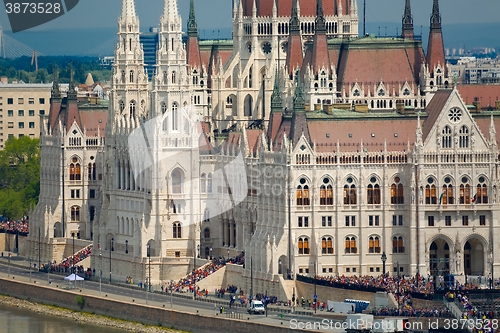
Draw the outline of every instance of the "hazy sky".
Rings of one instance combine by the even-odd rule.
[[[74,9],[63,16],[30,31],[94,27],[116,27],[117,19],[120,14],[121,0],[81,0]],[[484,22],[500,22],[500,1],[496,0],[440,0],[440,6],[443,24],[475,23]],[[199,29],[213,30],[231,28],[231,0],[195,0],[196,13]],[[401,22],[405,0],[366,0],[367,23],[385,22]],[[142,30],[158,24],[161,14],[164,0],[135,0],[136,8],[140,21]],[[430,14],[432,9],[432,0],[412,0],[412,8],[415,26],[428,26]],[[178,0],[180,11],[183,18],[183,25],[185,30],[189,7],[189,0]],[[0,23],[5,30],[10,30],[7,16],[0,3]],[[359,9],[361,29],[363,0],[357,0]]]

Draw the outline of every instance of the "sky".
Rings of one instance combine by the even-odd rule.
[[[116,27],[118,18],[120,14],[121,0],[80,0],[75,8],[59,18],[30,30],[33,31],[40,31],[77,28],[81,29],[90,28],[105,28]],[[443,24],[477,23],[500,22],[500,0],[440,0],[440,7]],[[195,5],[199,29],[214,30],[231,28],[231,0],[195,0]],[[373,23],[400,22],[404,7],[404,0],[365,0],[367,22]],[[162,11],[164,0],[135,0],[136,10],[139,17],[142,30],[158,24]],[[412,0],[412,9],[415,26],[428,26],[430,14],[432,9],[432,0]],[[178,0],[179,10],[183,18],[183,27],[187,22],[189,7],[189,0]],[[0,23],[5,31],[10,30],[10,25],[5,11],[0,9]],[[363,0],[357,0],[360,18],[360,27],[363,5]]]

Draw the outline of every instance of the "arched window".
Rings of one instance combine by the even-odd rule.
[[[345,238],[345,253],[348,254],[350,253],[353,254],[357,253],[356,240],[357,239],[353,236],[349,236]]]
[[[309,239],[306,237],[302,238],[302,237],[298,239],[298,254],[309,254],[310,252],[309,243]]]
[[[161,102],[161,109],[162,115],[163,113],[164,115],[167,110],[167,106],[165,102]]]
[[[468,148],[469,146],[469,132],[468,128],[464,125],[460,128],[459,133],[459,147],[462,148]]]
[[[71,209],[71,221],[80,221],[80,207],[76,206],[72,206]]]
[[[129,79],[130,83],[133,83],[134,81],[134,71],[132,70],[130,70],[129,75]]]
[[[369,253],[380,253],[380,240],[379,236],[370,236],[369,239]]]
[[[182,234],[181,233],[181,226],[180,222],[177,222],[173,223],[173,238],[181,238]]]
[[[333,189],[331,184],[330,183],[330,179],[325,177],[323,180],[323,183],[320,188],[320,205],[332,205],[333,203]]]
[[[171,79],[172,84],[175,84],[176,82],[176,73],[177,72],[173,71],[171,77],[172,81]]]
[[[347,183],[344,187],[344,204],[347,205],[352,205],[357,203],[356,192],[356,187],[354,184],[348,185]]]
[[[391,204],[404,204],[404,196],[403,185],[401,184],[401,180],[399,176],[395,176],[397,177],[394,177],[394,182],[391,186]]]
[[[75,180],[75,164],[73,163],[70,164],[70,170],[69,168],[70,174],[70,180]]]
[[[125,104],[122,99],[121,101],[120,99],[119,103],[119,107],[120,113],[123,112],[123,111],[125,107]]]
[[[183,193],[182,192],[182,174],[180,170],[178,169],[174,169],[171,174],[172,184],[172,193],[177,194]]]
[[[212,175],[210,172],[207,177],[207,193],[212,193]]]
[[[451,181],[450,177],[446,177],[444,181],[445,181],[445,183],[442,188],[442,193],[440,199],[440,203],[444,205],[448,204],[452,204],[454,203],[453,186],[451,183]]]
[[[131,118],[135,118],[136,106],[136,102],[133,100],[131,100],[129,105],[130,115]]]
[[[322,240],[322,254],[333,254],[333,244],[332,237],[323,237]]]
[[[369,184],[367,188],[367,204],[380,204],[380,188],[378,184]],[[371,178],[375,180],[376,183],[376,178],[374,177]]]
[[[400,235],[399,237],[395,236],[392,239],[393,249],[393,253],[404,253],[405,251],[403,244],[403,239]]]
[[[459,190],[460,191],[459,196],[460,199],[459,200],[460,204],[470,204],[471,202],[471,196],[470,198],[471,193],[470,188],[469,181],[467,177],[463,177],[462,179],[462,183]]]
[[[309,190],[308,185],[298,185],[297,188],[296,194],[297,204],[298,206],[309,205],[310,205],[309,192]]]
[[[204,237],[205,239],[209,239],[210,237],[210,230],[209,228],[205,228],[204,231]]]
[[[442,131],[442,147],[445,148],[452,148],[452,131],[450,127],[446,125]]]
[[[437,204],[436,189],[436,187],[434,183],[434,179],[430,177],[427,180],[428,184],[426,185],[425,192],[425,203],[428,204]]]
[[[244,116],[252,117],[253,103],[253,99],[251,95],[247,95],[244,100]]]
[[[200,192],[202,193],[206,193],[207,181],[207,177],[205,173],[203,173],[200,178]]]
[[[474,204],[475,203],[484,203],[482,204],[488,203],[488,191],[485,177],[480,175],[479,179],[479,183],[477,186],[476,193],[473,199]]]
[[[172,102],[172,116],[171,114],[172,120],[172,130],[178,130],[178,105],[175,101],[173,104]]]
[[[204,212],[204,217],[203,221],[206,222],[210,222],[210,213],[209,209],[205,209]]]

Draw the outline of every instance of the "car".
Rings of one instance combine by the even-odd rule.
[[[263,314],[265,313],[265,309],[264,305],[261,301],[257,300],[252,300],[249,304],[248,309],[248,313],[251,314]]]

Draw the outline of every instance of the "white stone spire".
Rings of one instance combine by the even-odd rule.
[[[175,26],[175,30],[181,29],[182,23],[181,18],[178,11],[177,0],[165,0],[164,3],[164,7],[163,14],[160,21],[162,28],[167,28],[162,31],[171,30],[173,29],[168,29],[168,25],[170,25],[174,24]]]
[[[122,3],[122,11],[120,19],[121,20],[133,19],[137,17],[136,16],[134,0],[123,0]]]

